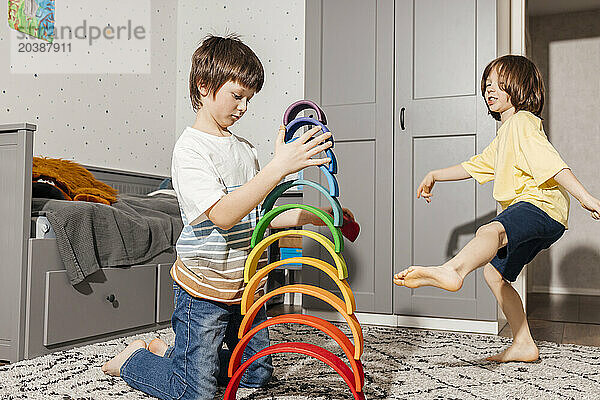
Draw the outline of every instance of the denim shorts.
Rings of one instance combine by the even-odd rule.
[[[542,210],[529,202],[521,201],[508,207],[491,221],[498,221],[503,225],[508,239],[508,244],[500,249],[490,263],[495,267],[505,280],[514,282],[526,264],[532,261],[535,256],[542,250],[547,248],[561,237],[565,230],[565,226],[551,218]]]
[[[175,343],[169,347],[163,358],[145,349],[138,349],[125,361],[120,371],[121,378],[131,386],[155,397],[171,400],[176,399],[213,400],[219,386],[227,385],[227,370],[231,352],[238,342],[237,334],[242,318],[239,305],[228,305],[218,302],[193,297],[174,282],[175,308],[171,321],[175,336]],[[271,356],[266,356],[255,361],[244,373],[240,386],[245,387],[261,387],[269,381],[273,370]],[[259,351],[269,346],[268,328],[264,328],[255,334],[249,342],[242,356],[242,363]],[[253,321],[253,327],[265,321],[266,317],[264,305]]]

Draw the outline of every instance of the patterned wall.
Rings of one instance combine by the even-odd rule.
[[[122,47],[102,49],[96,63],[67,61],[61,55],[62,51],[45,53],[48,57],[41,59],[39,54],[18,54],[18,61],[10,57],[18,52],[16,34],[5,22],[0,29],[0,64],[5,72],[0,75],[0,123],[31,122],[38,126],[34,148],[34,155],[65,158],[89,165],[169,176],[172,146],[184,127],[193,124],[194,115],[189,102],[187,86],[191,54],[206,33],[223,34],[235,32],[257,53],[266,69],[266,81],[262,91],[252,100],[248,113],[234,128],[235,133],[245,137],[257,146],[262,166],[271,159],[273,148],[273,138],[287,104],[303,97],[304,71],[304,1],[247,1],[147,0],[134,2],[81,0],[75,3],[63,0],[56,2],[56,25],[58,30],[68,14],[72,19],[93,21],[101,27],[123,25],[130,19],[135,24],[143,23],[149,37],[148,46],[129,51],[130,42],[122,42]],[[0,15],[7,15],[7,1],[0,2]],[[105,45],[107,41],[96,40],[94,48]],[[69,43],[68,39],[55,39],[54,44]],[[150,52],[149,62],[143,61],[144,52]],[[23,55],[32,56],[31,60],[23,60]],[[32,44],[40,40],[27,40]]]
[[[550,140],[585,187],[596,197],[600,197],[600,182],[597,172],[600,168],[600,159],[597,154],[600,147],[600,126],[598,122],[599,108],[597,99],[600,92],[600,76],[597,69],[600,64],[600,10],[533,17],[528,21],[531,43],[528,54],[540,68],[547,88],[547,96],[544,114],[544,126]],[[530,290],[543,292],[600,295],[600,246],[599,225],[579,204],[577,200],[571,197],[569,229],[557,243],[536,258],[528,270],[528,283]]]
[[[285,1],[269,0],[254,1],[234,0],[225,2],[214,0],[209,1],[179,0],[178,4],[177,63],[176,138],[180,135],[184,128],[193,125],[195,118],[189,99],[188,82],[191,56],[203,38],[208,34],[223,35],[229,33],[238,33],[242,40],[254,50],[263,64],[265,71],[265,83],[262,90],[251,101],[246,116],[231,128],[232,132],[246,138],[257,147],[261,166],[265,165],[272,157],[274,145],[273,139],[276,134],[286,107],[291,103],[303,97],[304,89],[304,0]]]
[[[149,0],[134,2],[81,0],[74,2],[58,0],[56,4],[56,28],[65,22],[67,14],[82,23],[84,19],[101,27],[123,25],[129,20],[135,25],[143,25],[149,40],[141,52],[150,52],[149,62],[138,74],[130,67],[143,59],[143,55],[127,51],[123,54],[123,48],[106,46],[98,61],[105,63],[106,68],[90,68],[94,65],[75,64],[64,58],[57,57],[57,53],[35,54],[28,50],[33,61],[25,64],[25,71],[21,72],[23,64],[8,56],[17,51],[16,33],[4,22],[0,29],[0,63],[3,72],[0,76],[0,123],[30,122],[39,126],[35,137],[34,154],[72,159],[83,164],[157,174],[169,174],[171,150],[174,142],[173,133],[175,122],[175,99],[177,12],[176,2],[166,0]],[[7,1],[0,2],[0,15],[7,16]],[[75,40],[57,39],[54,44],[73,42],[75,47]],[[93,45],[95,49],[109,43],[99,40]],[[123,40],[122,44],[127,50],[132,40]],[[65,57],[72,57],[75,51],[70,53],[61,51]],[[39,62],[39,55],[48,55],[48,58]],[[120,65],[116,70],[107,66]],[[32,44],[41,40],[28,40]]]

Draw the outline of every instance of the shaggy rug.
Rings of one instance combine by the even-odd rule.
[[[521,363],[496,364],[485,361],[484,357],[499,351],[510,343],[510,339],[496,336],[370,326],[363,327],[365,339],[365,349],[362,359],[365,372],[365,397],[371,399],[600,399],[600,348],[540,342],[541,361],[529,364]],[[149,399],[146,395],[129,387],[121,379],[103,375],[100,366],[136,337],[148,341],[157,336],[169,343],[173,340],[173,332],[168,328],[159,331],[82,347],[0,367],[0,399],[99,399]],[[260,389],[239,389],[237,399],[352,399],[351,393],[340,377],[326,365],[314,359],[294,354],[279,354],[274,356],[275,378],[267,387]],[[272,342],[301,341],[320,345],[343,358],[343,354],[336,343],[326,335],[309,327],[290,325],[278,325],[270,329]]]

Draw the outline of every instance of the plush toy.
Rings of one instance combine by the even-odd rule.
[[[117,191],[108,185],[98,180],[86,169],[79,164],[72,161],[60,159],[33,157],[33,164],[32,174],[33,184],[33,197],[60,198],[67,200],[95,202],[109,205],[117,201]]]

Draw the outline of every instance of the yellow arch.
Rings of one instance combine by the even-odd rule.
[[[335,263],[338,273],[339,280],[347,279],[348,275],[347,267],[344,259],[342,255],[335,252],[334,244],[326,237],[316,232],[305,230],[284,230],[271,235],[260,241],[252,250],[248,256],[245,264],[244,275],[244,282],[248,283],[251,277],[255,274],[260,257],[266,248],[272,243],[282,237],[292,235],[300,235],[310,237],[323,245],[331,255]]]
[[[313,296],[322,300],[328,303],[336,309],[344,318],[347,322],[353,335],[355,350],[354,358],[359,359],[362,354],[364,345],[364,341],[362,329],[354,313],[347,315],[344,301],[327,290],[315,286],[302,284],[294,284],[280,287],[260,297],[250,308],[244,317],[240,325],[237,338],[242,339],[247,332],[249,331],[258,312],[264,304],[272,297],[280,294],[289,293],[300,293]]]
[[[241,314],[244,315],[253,303],[254,299],[254,295],[261,280],[274,269],[282,265],[290,263],[299,263],[313,266],[328,274],[333,280],[339,288],[344,299],[347,314],[352,314],[356,309],[355,300],[350,287],[346,281],[339,279],[336,269],[329,264],[319,259],[308,257],[295,257],[274,262],[262,268],[255,274],[252,277],[244,290],[241,302]]]

